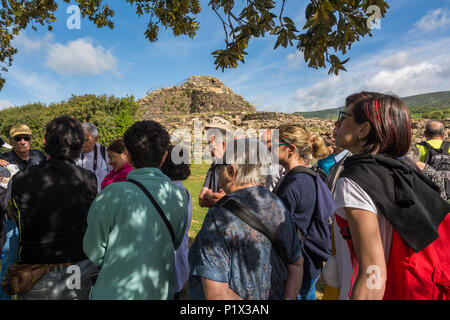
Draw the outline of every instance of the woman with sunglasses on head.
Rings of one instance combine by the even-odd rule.
[[[411,167],[399,159],[407,153],[411,140],[411,121],[407,108],[402,100],[394,96],[375,93],[362,92],[349,97],[344,111],[340,112],[336,127],[336,144],[354,154],[344,162],[344,170],[336,184],[336,215],[335,234],[340,290],[340,299],[415,299],[419,293],[409,286],[417,275],[407,276],[407,269],[397,268],[402,264],[406,266],[415,252],[420,252],[439,237],[437,230],[450,211],[450,206],[439,197],[439,189],[416,168]],[[396,264],[402,255],[406,256],[400,264]],[[407,268],[417,268],[412,262]]]
[[[288,124],[279,127],[279,142],[272,141],[272,148],[277,147],[278,151],[279,164],[285,168],[286,174],[282,181],[273,191],[283,202],[288,211],[292,214],[300,239],[303,244],[302,252],[304,256],[304,271],[302,285],[298,296],[298,300],[316,300],[316,283],[320,275],[323,264],[329,257],[331,253],[331,229],[328,221],[317,221],[314,216],[318,202],[318,192],[324,192],[320,196],[329,201],[328,215],[332,216],[334,212],[334,205],[332,195],[320,177],[315,178],[306,172],[299,172],[303,168],[308,168],[311,158],[318,159],[328,155],[328,149],[320,135],[312,135],[306,127]],[[319,230],[315,224],[319,222]]]

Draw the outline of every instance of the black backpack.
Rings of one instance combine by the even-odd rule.
[[[444,174],[446,178],[445,185],[446,192],[448,200],[450,197],[450,154],[448,151],[450,147],[450,142],[444,141],[443,142],[440,148],[436,149],[427,142],[418,143],[427,148],[427,154],[424,162],[436,170]]]
[[[322,180],[323,181],[325,182],[326,180],[328,175],[327,174],[324,170],[318,167],[317,164],[315,166],[314,164],[311,168]]]
[[[450,147],[450,142],[444,141],[439,149],[436,149],[427,142],[423,142],[418,144],[427,148],[428,151],[426,156],[425,163],[429,165],[437,171],[445,171],[446,178],[450,180],[450,154],[448,151]]]
[[[316,186],[316,195],[317,197],[316,206],[306,235],[299,235],[304,244],[304,248],[305,250],[313,260],[314,263],[317,268],[322,268],[324,262],[328,260],[331,255],[331,228],[332,218],[335,212],[335,208],[334,199],[324,180],[321,170],[326,178],[326,174],[322,169],[318,168],[317,169],[298,166],[290,171],[288,175],[303,173],[307,174],[314,178]]]

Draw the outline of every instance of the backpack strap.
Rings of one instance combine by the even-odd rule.
[[[352,288],[356,280],[356,279],[358,272],[358,260],[354,249],[351,235],[348,223],[349,222],[345,219],[340,217],[339,215],[335,214],[335,220],[340,230],[341,235],[347,243],[350,253],[352,265],[352,275],[350,289],[348,295],[350,298],[351,296]]]
[[[450,146],[450,142],[446,141],[443,141],[443,142],[440,149],[442,150],[442,154],[449,155],[450,155],[449,150]]]
[[[217,202],[215,206],[223,207],[229,211],[248,225],[254,229],[260,232],[266,236],[270,240],[272,244],[276,249],[283,262],[287,266],[289,263],[288,254],[286,249],[279,239],[274,236],[255,214],[250,210],[237,201],[226,195]]]
[[[304,173],[309,175],[314,178],[316,177],[316,171],[313,170],[313,169],[303,166],[297,166],[288,172],[286,176],[288,176],[300,173]]]
[[[102,145],[100,145],[100,152],[102,157],[105,162],[107,162],[106,159],[106,147]]]
[[[171,225],[163,211],[154,198],[148,190],[148,189],[144,187],[141,183],[135,180],[131,179],[127,180],[140,188],[145,194],[149,199],[157,210],[162,219],[166,226],[170,234],[174,247],[175,249],[175,234],[173,229]]]

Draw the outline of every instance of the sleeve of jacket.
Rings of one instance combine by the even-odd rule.
[[[110,231],[112,231],[115,212],[118,209],[112,205],[114,197],[115,197],[114,188],[107,188],[100,194],[102,195],[95,199],[90,208],[88,214],[88,225],[83,242],[83,250],[91,262],[98,266],[102,266],[108,245]]]

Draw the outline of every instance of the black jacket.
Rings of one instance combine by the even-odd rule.
[[[12,196],[19,210],[19,242],[18,263],[46,264],[81,261],[87,258],[83,251],[83,240],[87,225],[87,216],[90,206],[97,194],[97,182],[95,174],[68,161],[54,159],[50,159],[30,168],[25,172],[19,172],[12,178]]]
[[[377,208],[388,220],[406,243],[417,252],[423,249],[440,236],[437,231],[440,224],[450,211],[450,205],[441,198],[438,187],[418,170],[416,170],[405,163],[392,157],[381,155],[355,155],[345,160],[344,170],[340,177],[348,177],[354,181],[367,192],[374,202]]]
[[[0,155],[0,159],[6,160],[7,161],[11,164],[16,164],[19,168],[20,171],[24,171],[31,167],[36,165],[40,163],[42,161],[46,159],[46,158],[45,154],[38,150],[30,150],[29,156],[29,160],[27,161],[22,159],[16,154],[14,150],[12,150],[7,152]]]

